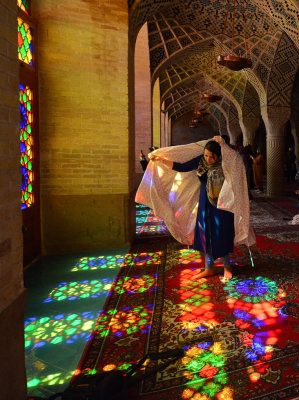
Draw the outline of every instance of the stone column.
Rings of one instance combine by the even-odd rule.
[[[169,145],[169,121],[168,112],[166,112],[165,117],[165,146],[168,147]]]
[[[290,119],[290,109],[286,107],[266,106],[261,109],[262,118],[265,124],[267,135],[267,195],[270,196],[280,195],[282,193],[283,185],[283,168],[284,146],[285,123]]]
[[[236,142],[239,135],[242,134],[242,130],[241,129],[238,121],[236,120],[234,121],[228,121],[228,123],[227,127],[230,138],[230,144],[234,145]]]
[[[168,146],[171,146],[172,144],[172,119],[170,118],[168,118]]]
[[[239,121],[240,122],[240,126],[243,134],[243,146],[245,146],[249,144],[252,146],[254,143],[254,139],[257,128],[258,129],[260,122],[260,118],[241,117]]]
[[[159,78],[158,78],[155,83],[153,88],[152,103],[152,127],[153,131],[152,136],[152,145],[154,146],[161,147],[161,114],[160,93],[160,89]]]
[[[166,114],[164,108],[164,101],[161,108],[161,112],[160,121],[161,125],[160,129],[161,135],[161,147],[165,147],[166,145],[166,141],[165,120],[165,116]]]

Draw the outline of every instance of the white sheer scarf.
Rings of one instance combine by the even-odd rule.
[[[195,170],[181,173],[170,169],[160,162],[151,160],[148,165],[136,194],[135,201],[149,207],[154,210],[155,215],[163,219],[169,231],[175,239],[184,244],[192,245],[194,240],[194,234],[200,191],[200,183]],[[235,246],[243,244],[250,246],[255,243],[255,235],[249,223],[250,212],[246,174],[243,160],[239,154],[224,143],[221,147],[222,155],[222,164],[225,180],[219,195],[217,207],[234,213],[235,236],[234,241]],[[210,140],[206,140],[190,144],[161,148],[149,154],[148,156],[157,155],[172,161],[183,163],[203,154],[205,144]]]

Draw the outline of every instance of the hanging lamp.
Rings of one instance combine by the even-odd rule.
[[[213,86],[211,83],[211,80],[208,80],[209,87],[208,91],[204,93],[202,97],[208,102],[211,103],[213,103],[222,99],[222,96],[215,93]],[[212,76],[215,73],[217,76],[217,65],[215,55],[215,49],[213,44],[213,54],[211,54],[210,73],[208,74]]]
[[[208,111],[207,113],[206,108],[203,103],[202,105],[202,101],[204,98],[204,94],[200,95],[203,91],[203,80],[200,80],[199,85],[198,101],[197,105],[195,109],[195,115],[198,117],[202,118],[207,115],[208,115]]]
[[[243,69],[252,67],[252,62],[250,58],[233,55],[222,55],[221,52],[222,53],[224,34],[226,29],[228,16],[229,12],[230,0],[228,0],[227,12],[224,26],[221,39],[220,53],[217,59],[217,63],[228,68],[233,71],[238,71]],[[234,0],[233,12],[232,33],[232,54],[234,51],[234,32],[235,20],[236,0]]]
[[[205,108],[200,108],[202,109],[197,109],[195,112],[195,113],[198,119],[199,118],[201,117],[202,118],[207,115],[209,114],[206,110]]]
[[[200,97],[198,93],[196,100],[194,110],[193,116],[190,122],[189,127],[192,128],[196,128],[200,123],[202,119],[201,115],[197,113],[197,109],[199,104],[199,101]]]

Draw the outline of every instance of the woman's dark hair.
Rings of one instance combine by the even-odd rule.
[[[208,142],[207,142],[204,149],[205,149],[211,152],[217,156],[218,157],[222,156],[221,155],[221,146],[215,141],[210,141]]]

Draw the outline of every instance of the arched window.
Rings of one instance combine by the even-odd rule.
[[[36,33],[36,25],[31,15],[31,0],[17,0],[18,8],[18,56],[20,69],[19,80],[20,132],[20,152],[21,174],[21,208],[23,212],[24,255],[24,265],[36,258],[40,251],[40,233],[39,210],[39,181],[38,177],[39,173],[38,140],[38,118],[37,75],[36,42],[35,31]]]

